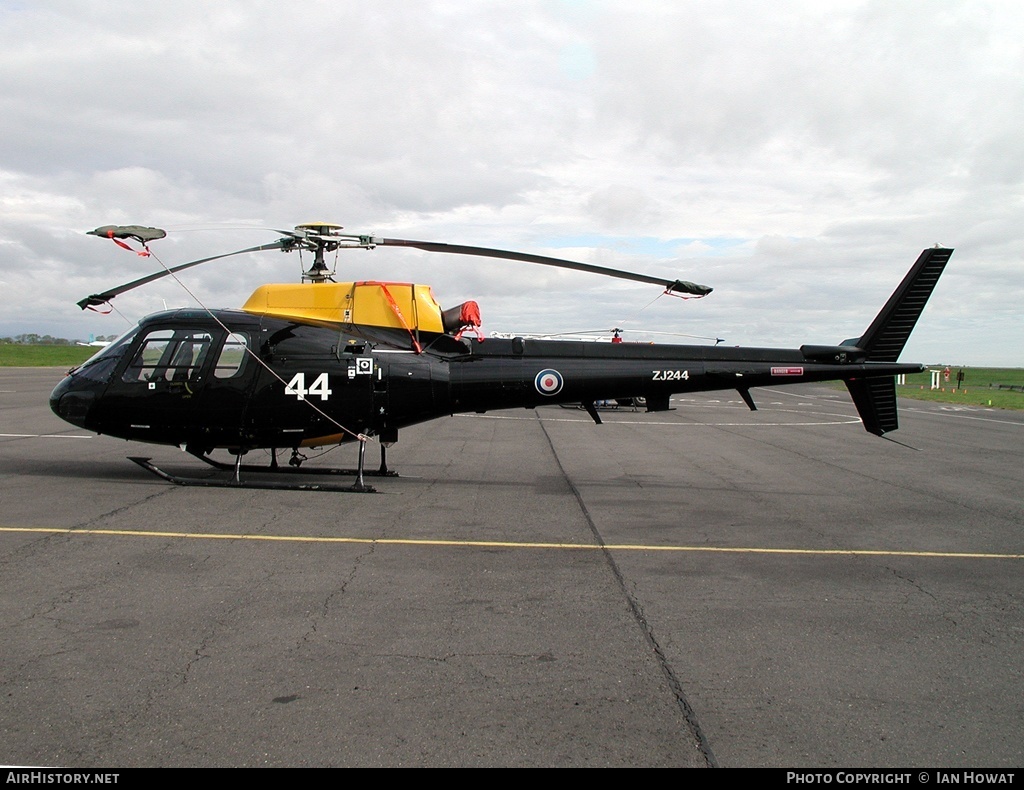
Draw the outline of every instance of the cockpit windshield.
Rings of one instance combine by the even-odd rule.
[[[99,351],[83,363],[70,371],[69,373],[97,381],[108,382],[115,368],[139,330],[139,326],[135,325],[121,336]]]

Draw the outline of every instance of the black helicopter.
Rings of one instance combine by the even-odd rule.
[[[753,411],[752,387],[842,379],[867,430],[880,436],[898,427],[894,376],[922,371],[923,365],[896,362],[953,250],[926,248],[864,334],[837,345],[804,345],[797,349],[591,342],[576,340],[480,337],[480,311],[474,301],[443,311],[426,285],[374,281],[335,282],[324,255],[345,248],[399,246],[544,264],[659,285],[668,293],[701,297],[712,291],[706,286],[541,256],[485,248],[340,233],[338,224],[312,223],[281,232],[276,242],[174,266],[80,301],[79,306],[96,310],[122,292],[202,263],[237,254],[271,249],[313,252],[313,262],[298,284],[261,285],[240,309],[181,308],[148,315],[122,337],[67,374],[50,395],[51,409],[61,418],[84,429],[129,440],[178,446],[218,469],[234,471],[230,480],[172,476],[143,458],[130,459],[176,484],[371,491],[363,475],[395,475],[387,466],[386,448],[396,442],[401,428],[452,414],[570,403],[582,405],[597,424],[602,421],[595,404],[615,400],[644,403],[647,412],[668,411],[673,393],[735,389]],[[358,441],[357,470],[301,470],[357,475],[352,487],[242,480],[241,471],[294,471],[304,459],[303,449]],[[162,229],[137,226],[105,226],[89,232],[130,249],[128,239],[143,245],[139,255],[150,255],[149,243],[166,235]],[[271,450],[270,467],[242,466],[242,456],[255,448]],[[381,468],[367,471],[364,452],[370,439],[381,444]],[[235,456],[232,464],[215,461],[210,453],[223,448]],[[277,451],[290,451],[289,467],[278,467]]]

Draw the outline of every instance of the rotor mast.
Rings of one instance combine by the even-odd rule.
[[[305,234],[305,241],[313,247],[314,259],[309,269],[302,273],[302,282],[323,283],[333,280],[333,272],[329,270],[325,262],[325,253],[337,251],[341,244],[340,231],[344,226],[328,223],[305,223],[295,227],[296,231]]]

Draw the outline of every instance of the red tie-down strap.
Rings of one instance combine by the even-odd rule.
[[[115,237],[115,231],[112,229],[107,231],[107,236],[116,244],[124,249],[135,253],[141,257],[149,257],[152,253],[148,250],[148,246],[143,242],[143,250],[136,250],[118,238]]]
[[[409,332],[411,340],[417,354],[422,353],[422,347],[416,338],[415,334],[406,320],[399,306],[388,289],[385,283],[379,282],[377,283],[365,283],[379,286],[389,305],[397,317],[404,328]]]
[[[698,299],[704,298],[707,294],[688,295],[684,293],[677,292],[667,288],[661,295],[668,295],[685,300]]]

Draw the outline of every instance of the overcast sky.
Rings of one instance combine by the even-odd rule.
[[[195,302],[170,279],[119,297],[110,316],[79,311],[76,300],[155,270],[157,265],[83,232],[108,223],[165,227],[170,235],[151,246],[167,265],[275,240],[272,230],[314,220],[340,223],[350,232],[512,249],[696,281],[716,288],[703,300],[659,297],[659,288],[531,265],[393,249],[348,252],[338,260],[338,279],[384,279],[430,283],[443,307],[477,299],[486,331],[552,333],[624,327],[627,339],[644,339],[644,330],[724,338],[729,345],[795,346],[859,336],[923,248],[939,244],[957,249],[901,359],[929,363],[1024,366],[1024,5],[1016,0],[786,2],[387,0],[367,2],[137,2],[0,0],[0,337],[29,332],[79,338],[120,333],[148,311]],[[182,279],[207,307],[238,307],[261,282],[298,280],[299,257],[271,251],[192,269]]]

